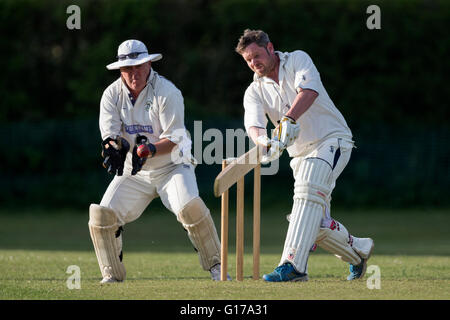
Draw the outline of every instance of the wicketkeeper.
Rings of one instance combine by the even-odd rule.
[[[344,226],[330,216],[330,208],[331,194],[337,179],[349,161],[353,145],[352,134],[344,118],[329,97],[321,81],[319,73],[309,56],[304,51],[284,52],[276,51],[267,34],[260,30],[246,30],[240,38],[236,50],[255,74],[252,82],[247,89],[244,96],[245,115],[244,120],[246,130],[253,141],[267,148],[267,153],[263,158],[263,164],[279,158],[285,149],[292,158],[290,163],[295,179],[293,205],[283,251],[279,265],[272,273],[264,275],[263,279],[271,282],[294,281],[308,281],[307,266],[309,253],[316,244],[350,264],[350,274],[347,279],[352,280],[362,278],[365,272],[367,261],[371,254],[374,246],[373,239],[353,237]],[[266,132],[267,120],[266,115],[276,127],[274,135],[269,139]]]
[[[101,99],[99,120],[102,142],[103,165],[109,173],[115,175],[99,204],[91,204],[90,209],[89,229],[102,275],[102,283],[124,281],[126,273],[122,253],[122,240],[123,226],[139,218],[151,201],[159,196],[164,206],[172,212],[187,231],[189,237],[198,254],[202,269],[210,271],[213,280],[220,280],[220,243],[215,226],[208,209],[200,197],[194,172],[195,162],[191,154],[191,141],[187,136],[184,124],[184,104],[182,94],[173,83],[161,76],[151,67],[151,63],[162,58],[162,54],[149,54],[145,44],[137,40],[127,40],[118,47],[117,61],[108,65],[107,69],[111,70],[120,69],[120,77],[105,90]]]

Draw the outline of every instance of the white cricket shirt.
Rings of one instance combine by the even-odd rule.
[[[344,118],[329,97],[321,81],[319,73],[308,54],[299,50],[292,52],[276,52],[280,59],[279,74],[279,84],[267,77],[259,77],[255,72],[253,81],[246,90],[244,97],[244,106],[245,110],[244,123],[247,132],[251,126],[263,128],[267,126],[267,116],[274,125],[287,113],[298,93],[299,88],[314,90],[319,94],[312,105],[297,121],[300,125],[300,134],[296,141],[287,150],[291,157],[299,156],[306,152],[308,147],[329,138],[338,137],[351,141],[352,134]]]
[[[100,111],[99,122],[102,139],[120,136],[126,139],[130,144],[130,151],[127,156],[125,167],[128,171],[131,167],[131,155],[137,134],[147,136],[150,143],[154,143],[164,138],[168,139],[177,144],[179,149],[190,154],[191,142],[187,136],[184,124],[184,102],[181,92],[174,84],[151,69],[146,86],[133,104],[129,90],[120,77],[104,91],[100,104]],[[156,154],[154,158],[148,158],[141,171],[152,171],[155,176],[172,169],[174,165],[170,153],[163,155]]]

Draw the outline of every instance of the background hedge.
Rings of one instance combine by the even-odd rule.
[[[100,166],[98,118],[99,100],[104,89],[118,76],[117,72],[107,71],[105,66],[115,60],[117,47],[124,39],[135,38],[144,41],[151,52],[161,52],[165,58],[153,64],[154,69],[175,83],[184,93],[186,108],[186,126],[192,131],[193,121],[203,120],[203,128],[243,128],[242,95],[252,78],[252,74],[234,48],[244,28],[263,29],[268,33],[278,51],[304,50],[310,55],[318,68],[328,93],[345,117],[353,132],[357,145],[350,163],[339,180],[332,202],[344,206],[449,206],[450,198],[445,196],[450,180],[448,139],[450,135],[449,112],[450,90],[448,84],[450,42],[447,35],[450,18],[450,1],[299,1],[230,0],[216,1],[166,1],[61,1],[1,0],[0,5],[0,61],[2,73],[0,80],[0,132],[4,142],[0,162],[4,172],[0,181],[0,201],[5,207],[18,205],[86,207],[88,203],[99,201],[110,178]],[[283,166],[277,176],[264,177],[267,199],[276,198],[278,193],[291,193],[292,186],[270,190],[271,183],[292,179],[286,156],[282,158]],[[220,170],[219,166],[201,165],[196,169],[200,190],[204,197],[210,197],[214,176]],[[68,30],[66,7],[76,3],[81,9],[81,30]],[[381,30],[368,30],[366,7],[376,3],[381,9]]]

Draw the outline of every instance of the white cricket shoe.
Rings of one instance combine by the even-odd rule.
[[[119,280],[118,280],[111,276],[105,276],[100,282],[101,284],[112,283],[123,282]]]
[[[216,281],[220,281],[221,279],[221,264],[219,263],[215,265],[210,269],[210,271],[212,280]],[[232,280],[229,274],[227,274],[227,280],[230,281]]]

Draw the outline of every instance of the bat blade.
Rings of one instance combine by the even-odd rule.
[[[231,161],[225,169],[220,172],[220,173],[216,178],[214,184],[214,194],[216,197],[220,197],[222,193],[229,189],[233,185],[242,177],[246,175],[250,171],[254,168],[260,163],[262,152],[262,147],[256,146],[238,158]]]

